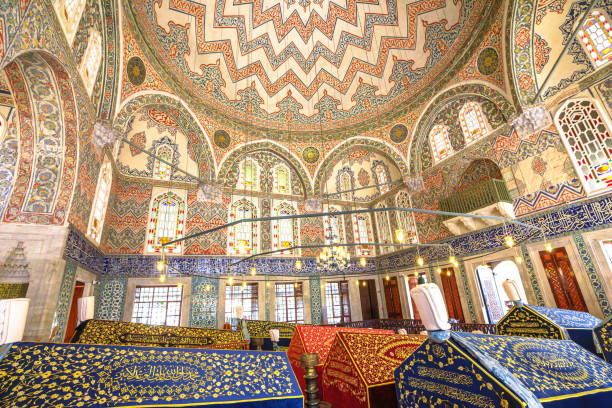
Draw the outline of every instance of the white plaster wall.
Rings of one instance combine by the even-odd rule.
[[[9,224],[0,223],[0,240],[6,244],[0,251],[0,259],[4,259],[7,253],[20,241],[24,241],[25,255],[30,264],[30,282],[26,296],[30,301],[24,336],[24,341],[48,341],[51,333],[53,319],[57,304],[59,291],[65,266],[65,261],[62,257],[63,251],[69,228],[62,226]]]

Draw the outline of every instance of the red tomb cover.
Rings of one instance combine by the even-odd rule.
[[[304,368],[301,366],[300,357],[303,353],[319,353],[319,364],[316,368],[318,377],[317,382],[319,390],[319,398],[323,399],[323,391],[321,383],[324,364],[337,332],[365,333],[394,334],[393,330],[358,329],[327,326],[315,326],[297,325],[292,338],[287,352],[290,363],[303,393],[305,389]]]
[[[355,408],[375,408],[379,407],[390,408],[397,407],[397,400],[395,386],[394,370],[426,340],[428,336],[420,335],[391,335],[372,333],[348,333],[340,332],[336,336],[326,359],[323,370],[322,384],[326,401],[331,403],[334,408],[350,407]]]

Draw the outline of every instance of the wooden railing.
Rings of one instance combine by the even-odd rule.
[[[449,212],[464,213],[469,213],[478,209],[487,207],[498,202],[512,202],[504,181],[495,179],[489,179],[463,191],[455,193],[444,199],[440,200],[439,204],[440,210]],[[444,218],[452,218],[449,215]]]
[[[406,330],[408,334],[417,334],[426,329],[420,320],[412,319],[372,319],[374,320],[357,321],[332,325],[338,327],[363,328],[369,328],[383,330],[392,330],[396,332],[402,328]],[[485,334],[496,334],[495,325],[490,324],[466,323],[461,322],[457,323],[451,323],[451,331],[470,332],[479,331]]]

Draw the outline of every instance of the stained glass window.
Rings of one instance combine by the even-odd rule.
[[[97,30],[93,30],[90,35],[87,47],[82,60],[79,70],[85,86],[90,96],[93,91],[96,79],[102,60],[102,39],[100,34]]]
[[[64,30],[68,44],[72,45],[76,33],[86,4],[86,0],[54,0],[53,3],[60,22]]]
[[[297,245],[299,232],[297,219],[284,219],[280,220],[273,220],[272,223],[273,247],[275,250],[292,247],[292,246]],[[298,212],[289,203],[283,202],[274,209],[274,216],[283,216],[294,215]],[[281,251],[280,254],[293,254],[294,250],[287,250],[285,251]]]
[[[586,99],[569,100],[559,111],[556,116],[556,122],[574,164],[583,182],[587,193],[598,191],[612,186],[612,136],[610,128],[601,114],[594,102]]]
[[[88,235],[99,245],[103,229],[103,225],[109,197],[112,181],[112,170],[111,163],[107,157],[104,163],[101,167],[98,179],[96,193],[93,203],[93,207],[90,215],[90,219],[88,227]]]
[[[131,322],[153,325],[179,326],[181,313],[182,299],[182,287],[176,285],[172,286],[137,286],[134,299],[134,305]]]
[[[390,183],[388,172],[384,165],[378,163],[374,168],[375,173],[377,182],[380,186],[379,187],[380,192],[384,194],[390,190],[390,186],[386,183]],[[384,183],[386,185],[380,185]]]
[[[368,243],[372,237],[372,233],[369,219],[367,215],[354,215],[353,218],[355,241],[358,243]],[[358,245],[355,249],[357,256],[369,256],[373,254],[371,246],[365,245]]]
[[[162,244],[169,242],[178,238],[182,237],[183,233],[185,216],[185,207],[184,200],[171,191],[160,195],[155,198],[152,205],[151,214],[148,233],[149,237],[147,244],[147,248],[149,252],[161,252]],[[182,248],[181,241],[164,247],[167,253],[180,253]]]
[[[286,166],[282,165],[278,165],[273,169],[274,187],[274,192],[284,194],[291,194],[290,177],[290,171]]]
[[[232,285],[226,285],[225,290],[225,315],[226,321],[235,316],[236,306],[241,306],[243,309],[243,318],[250,320],[258,320],[259,318],[258,308],[259,304],[258,295],[258,283],[248,283],[244,286],[240,283],[236,283]]]
[[[325,243],[329,244],[332,242],[336,244],[345,242],[344,233],[344,228],[343,221],[344,219],[342,215],[330,215],[324,218],[324,225]],[[339,210],[333,207],[329,207],[329,212],[336,212]],[[330,238],[330,233],[331,235],[331,241]]]
[[[230,227],[229,234],[229,249],[230,254],[234,254],[249,255],[257,252],[258,245],[257,238],[258,222],[244,222]],[[257,219],[257,207],[251,202],[246,199],[240,199],[233,203],[230,210],[230,222],[245,219]]]
[[[451,145],[447,129],[444,125],[435,125],[432,129],[429,135],[429,140],[432,152],[434,162],[436,163],[454,154],[454,150]]]
[[[337,282],[329,282],[325,284],[326,307],[327,317],[327,324],[347,323],[351,321],[350,307],[348,291],[348,281],[339,281]]]
[[[279,322],[304,323],[304,312],[303,293],[302,282],[296,282],[294,283],[277,283],[275,286],[275,301],[276,321]]]
[[[396,215],[397,215],[397,222],[399,227],[402,228],[405,234],[405,243],[418,243],[418,237],[415,219],[414,218],[414,213],[410,212],[406,212],[398,211]],[[410,195],[405,191],[400,191],[396,196],[396,206],[403,208],[411,208],[412,206]]]
[[[393,243],[391,232],[391,228],[388,216],[388,212],[376,212],[375,217],[377,225],[378,238],[380,243]],[[392,250],[392,246],[380,246],[381,253],[386,253]],[[379,208],[383,208],[383,203],[380,203],[375,207]]]
[[[594,10],[584,24],[582,30],[579,30],[578,37],[592,62],[596,68],[604,65],[612,60],[612,28],[609,19],[607,19],[605,14],[597,10]]]
[[[154,169],[153,174],[153,178],[161,180],[170,180],[172,169],[169,165],[157,159],[155,159]],[[160,145],[156,150],[156,156],[160,158],[169,163],[172,163],[174,154],[172,147],[165,145]]]
[[[459,113],[459,117],[460,123],[464,136],[465,143],[466,145],[486,135],[487,133],[487,125],[479,105],[474,102],[469,102],[464,105]]]
[[[352,185],[350,174],[347,172],[343,172],[340,176],[340,191],[342,191],[342,197],[343,199],[348,201],[352,200],[352,195],[353,193],[349,191],[353,188]]]
[[[255,191],[259,190],[259,173],[260,173],[258,165],[253,159],[248,158],[241,162],[239,168],[240,168],[237,186],[238,189],[252,190]]]

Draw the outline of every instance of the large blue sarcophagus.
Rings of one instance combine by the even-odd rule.
[[[602,355],[605,361],[612,364],[612,315],[610,315],[594,328],[593,331],[594,338],[597,343],[599,347],[599,351]]]
[[[564,340],[572,340],[595,354],[596,348],[593,338],[593,328],[602,321],[596,317],[585,312],[529,305],[519,305],[512,308],[496,325],[496,334],[526,337],[534,337]]]
[[[449,340],[438,342],[429,339],[407,358],[395,371],[396,388],[400,407],[496,407],[563,408],[612,407],[612,366],[572,341],[508,336],[483,335],[467,333],[451,333]]]
[[[0,362],[0,407],[61,407],[65,408],[88,407],[191,407],[222,408],[235,407],[262,408],[303,408],[303,396],[285,353],[275,352],[256,352],[233,350],[184,349],[120,346],[103,346],[71,344],[13,343]]]

